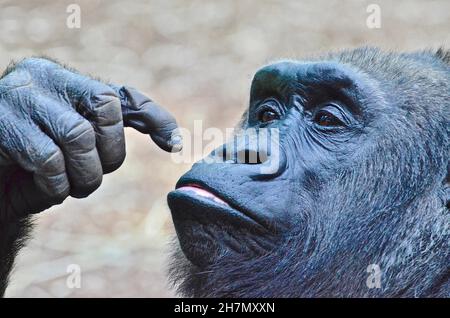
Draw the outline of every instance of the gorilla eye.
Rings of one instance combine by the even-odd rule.
[[[266,109],[264,110],[262,110],[258,115],[258,120],[263,123],[266,123],[274,121],[278,119],[279,119],[279,117],[277,113],[272,110]]]
[[[318,125],[322,127],[341,127],[346,126],[345,121],[346,120],[342,118],[342,115],[340,111],[331,106],[320,109],[314,116],[313,121]]]

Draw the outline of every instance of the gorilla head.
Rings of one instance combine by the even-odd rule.
[[[368,47],[330,55],[308,61],[283,61],[263,67],[254,75],[249,105],[241,125],[245,130],[232,141],[213,152],[208,159],[197,163],[180,180],[168,198],[182,252],[175,253],[172,276],[183,295],[198,296],[290,297],[359,296],[450,296],[449,170],[450,56],[441,51],[402,54],[386,53]],[[266,144],[249,142],[253,137],[248,131],[259,131],[270,127]],[[275,165],[273,170],[262,168]],[[248,160],[253,155],[257,160]]]

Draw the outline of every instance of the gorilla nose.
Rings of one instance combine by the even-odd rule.
[[[212,156],[220,162],[226,163],[239,164],[261,164],[266,162],[269,160],[269,156],[268,152],[264,149],[255,149],[251,147],[246,146],[237,148],[235,144],[228,143],[224,145],[213,151]]]
[[[284,171],[287,162],[286,157],[280,146],[279,140],[279,136],[273,137],[264,133],[258,134],[258,138],[252,137],[248,138],[236,136],[233,140],[223,145],[215,150],[206,158],[201,162],[221,163],[235,165],[238,169],[247,167],[246,172],[253,175],[253,177],[261,176],[262,177],[275,177]]]
[[[243,164],[254,165],[263,164],[269,161],[271,155],[272,141],[270,135],[266,130],[262,132],[254,130],[248,130],[233,137],[231,141],[216,149],[211,155],[211,156],[215,157],[216,161],[235,164]]]

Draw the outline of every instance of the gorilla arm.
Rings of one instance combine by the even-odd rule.
[[[130,126],[145,134],[149,134],[158,146],[167,151],[177,151],[181,149],[181,139],[177,134],[177,125],[175,119],[167,112],[138,91],[129,87],[109,85],[82,75],[55,62],[41,58],[29,58],[9,67],[0,80],[0,297],[4,293],[16,253],[22,247],[31,226],[30,214],[40,212],[61,203],[69,196],[80,198],[86,197],[100,186],[103,174],[109,173],[119,168],[125,157],[125,144],[123,126]]]

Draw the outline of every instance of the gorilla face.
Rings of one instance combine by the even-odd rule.
[[[449,257],[448,240],[448,212],[445,208],[446,200],[442,195],[448,166],[448,120],[450,83],[447,66],[430,53],[395,55],[382,53],[374,49],[359,49],[308,62],[284,61],[263,67],[255,75],[252,83],[249,107],[244,116],[242,133],[198,163],[180,179],[168,199],[181,249],[188,261],[184,268],[176,261],[175,275],[181,276],[181,292],[196,296],[347,296],[400,295],[427,290],[436,283],[426,278],[425,267],[445,264]],[[368,290],[366,267],[374,263],[387,272],[384,288]],[[420,253],[424,245],[430,247],[427,264]],[[431,94],[438,84],[445,94]],[[425,287],[417,282],[421,277],[427,282]],[[421,209],[432,211],[425,215],[417,211]],[[266,142],[250,142],[255,138]],[[261,137],[263,129],[270,132]],[[420,247],[415,240],[423,240]]]
[[[341,167],[351,165],[353,153],[371,138],[364,136],[364,122],[362,106],[357,98],[364,99],[365,90],[370,89],[361,77],[342,64],[322,62],[312,63],[280,62],[258,70],[254,78],[249,109],[245,116],[244,131],[231,142],[211,154],[214,158],[197,163],[177,184],[177,190],[168,195],[182,249],[192,263],[203,266],[214,261],[218,253],[240,253],[254,257],[270,252],[296,227],[301,227],[312,214],[311,205],[321,192],[319,188],[336,179]],[[252,136],[246,131],[258,131],[266,127],[270,133],[276,128],[279,133],[279,143],[274,142],[271,137],[266,148],[262,143],[252,142]],[[262,173],[264,165],[278,167],[271,174]],[[275,158],[266,152],[273,147],[278,147]],[[249,153],[255,153],[256,162],[251,162]]]

